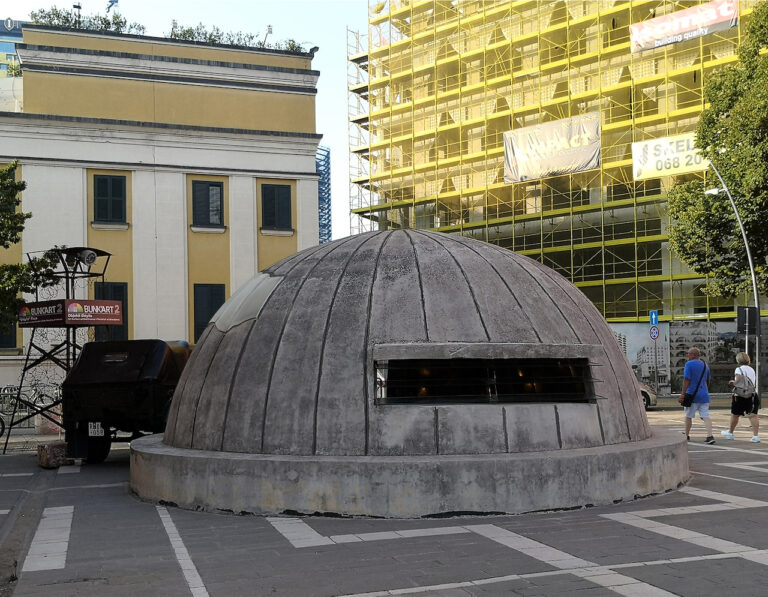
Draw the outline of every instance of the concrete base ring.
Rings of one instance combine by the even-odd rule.
[[[186,509],[218,510],[270,515],[292,512],[407,518],[450,513],[518,513],[608,504],[675,489],[689,479],[687,444],[685,435],[656,427],[648,440],[592,448],[525,453],[448,456],[304,456],[245,454],[174,448],[162,443],[162,435],[147,436],[131,442],[130,484],[133,491],[144,500],[169,502]]]

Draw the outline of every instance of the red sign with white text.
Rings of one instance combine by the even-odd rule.
[[[122,301],[98,300],[60,299],[56,300],[28,303],[19,310],[19,327],[68,327],[103,325],[123,325]]]
[[[632,53],[698,38],[719,31],[723,31],[736,26],[738,21],[738,0],[715,0],[694,7],[630,25],[630,44]]]

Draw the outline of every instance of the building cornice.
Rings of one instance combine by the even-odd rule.
[[[203,174],[240,175],[274,178],[296,178],[316,180],[315,157],[321,135],[275,131],[249,131],[178,126],[159,127],[150,122],[147,126],[129,122],[117,125],[112,121],[71,117],[58,117],[0,112],[0,163],[17,159],[25,166],[33,165],[83,168],[130,169],[139,171],[196,172]]]
[[[146,132],[161,132],[170,133],[179,132],[183,133],[196,132],[208,134],[279,137],[290,139],[303,139],[315,141],[322,139],[323,134],[313,133],[252,129],[245,129],[164,123],[83,117],[45,114],[34,114],[19,112],[0,112],[0,119],[7,119],[21,123],[32,123],[37,122],[41,124],[82,125],[96,127],[103,129],[122,129]]]
[[[317,71],[234,63],[103,51],[28,45],[20,44],[17,49],[24,72],[40,72],[59,75],[68,75],[161,82],[186,85],[201,85],[211,87],[223,87],[261,91],[316,95]]]
[[[18,160],[22,166],[27,165],[38,165],[76,167],[96,169],[118,169],[122,170],[182,172],[193,174],[226,176],[235,175],[253,176],[263,178],[294,180],[316,180],[320,177],[317,172],[309,171],[273,170],[260,168],[256,169],[225,167],[205,167],[180,164],[160,163],[149,164],[141,162],[135,163],[120,161],[102,161],[80,160],[18,155],[8,156],[0,154],[0,161],[9,162],[13,160]]]
[[[142,42],[180,46],[211,48],[242,52],[293,57],[314,58],[315,51],[304,52],[263,48],[206,42],[189,41],[162,37],[148,36],[133,34],[118,33],[107,31],[97,31],[42,25],[38,25],[23,23],[23,31],[37,31],[75,35],[107,39],[125,39]]]
[[[60,55],[65,54],[98,57],[118,58],[119,59],[149,61],[157,63],[168,63],[198,65],[208,67],[221,67],[304,75],[319,76],[321,71],[315,70],[253,64],[238,62],[197,59],[160,55],[109,51],[88,49],[38,45],[18,43],[15,49],[30,52],[52,52]]]
[[[162,74],[131,72],[107,69],[74,68],[51,65],[25,65],[24,72],[41,72],[45,73],[106,78],[114,78],[144,81],[160,82],[187,85],[199,85],[209,87],[222,87],[286,93],[315,95],[318,91],[313,87],[300,87],[296,86],[263,84],[237,80],[187,77]]]

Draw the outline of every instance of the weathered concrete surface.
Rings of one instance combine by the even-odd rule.
[[[526,257],[479,241],[423,231],[397,230],[358,235],[309,249],[270,267],[234,295],[215,316],[195,350],[176,391],[165,434],[165,443],[174,447],[261,454],[368,456],[504,453],[514,450],[567,449],[631,442],[648,438],[649,430],[637,382],[608,325],[585,295],[557,273]],[[434,410],[376,403],[374,363],[389,358],[583,358],[589,360],[590,404],[532,409],[529,426],[543,430],[544,438],[529,432],[519,410],[512,426],[505,428],[501,409],[480,418],[435,404]]]
[[[637,442],[601,447],[511,454],[391,457],[264,455],[185,449],[166,446],[159,435],[145,437],[131,442],[131,488],[141,499],[172,502],[184,508],[275,514],[290,510],[305,513],[325,512],[391,517],[412,517],[451,512],[496,512],[515,513],[602,504],[675,489],[688,480],[688,453],[684,434],[656,428],[650,438]]]
[[[290,511],[412,517],[453,511],[520,512],[603,503],[671,489],[688,479],[687,453],[680,437],[652,437],[635,376],[605,320],[583,293],[554,271],[526,257],[486,243],[426,231],[396,230],[357,235],[306,250],[266,269],[225,303],[205,330],[176,389],[164,437],[136,441],[132,453],[132,486],[140,496],[190,507],[269,513]],[[402,404],[376,398],[376,363],[400,359],[580,359],[588,370],[582,402],[557,402],[532,394],[517,402]]]

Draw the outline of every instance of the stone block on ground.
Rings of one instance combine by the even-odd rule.
[[[43,468],[57,468],[67,463],[66,449],[67,445],[65,441],[57,441],[38,445],[38,465]]]

